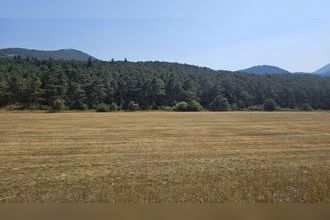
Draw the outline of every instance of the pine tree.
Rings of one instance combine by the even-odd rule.
[[[67,96],[69,100],[69,107],[72,109],[84,109],[86,104],[86,99],[87,101],[86,95],[84,90],[79,83],[73,82],[72,81],[69,85],[67,92]]]

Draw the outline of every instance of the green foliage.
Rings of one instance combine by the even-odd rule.
[[[24,110],[25,108],[25,106],[19,103],[14,103],[10,104],[6,106],[6,110],[11,111],[20,110]]]
[[[264,106],[262,105],[255,105],[248,107],[248,110],[251,111],[263,111],[264,110]]]
[[[104,83],[100,80],[92,80],[91,82],[87,83],[87,84],[85,88],[87,100],[86,100],[89,104],[91,106],[96,106],[101,103],[104,103],[107,94],[107,90]]]
[[[306,103],[305,103],[301,105],[300,110],[305,111],[313,111],[313,109],[310,104]]]
[[[230,105],[227,98],[226,98],[221,95],[220,95],[216,97],[215,97],[213,101],[211,103],[209,107],[210,110],[213,111],[229,111],[230,109]]]
[[[101,103],[96,106],[96,111],[99,112],[108,112],[109,110],[109,105],[108,105],[104,103]]]
[[[65,100],[61,99],[62,98],[58,98],[54,100],[52,106],[52,110],[57,112],[61,111],[65,109]]]
[[[162,106],[172,106],[181,101],[191,104],[195,99],[199,101],[200,105],[214,111],[227,111],[231,108],[236,110],[253,109],[258,110],[267,98],[273,99],[283,109],[293,109],[306,103],[316,109],[330,109],[330,77],[322,77],[305,74],[260,75],[222,71],[215,71],[211,69],[182,64],[161,62],[128,62],[118,61],[104,62],[95,60],[75,61],[40,60],[15,57],[15,59],[0,58],[0,106],[6,106],[12,104],[19,104],[25,108],[36,108],[35,106],[53,107],[54,100],[60,99],[65,100],[69,109],[84,109],[88,108],[96,109],[99,103],[110,105],[114,103],[124,109],[129,109],[129,103],[133,100],[139,104],[139,109],[162,109]]]
[[[117,111],[118,109],[118,105],[116,103],[112,103],[109,107],[109,111]]]
[[[133,101],[131,101],[128,106],[128,110],[131,111],[136,111],[140,109],[140,108],[139,104]]]
[[[166,111],[173,111],[173,108],[169,106],[161,106],[159,110]]]
[[[187,106],[187,111],[202,111],[203,109],[204,108],[200,105],[201,104],[195,101],[191,101],[193,102],[189,102]]]
[[[35,104],[31,106],[30,105],[29,109],[36,110],[53,111],[52,110],[52,108],[50,106],[46,105],[39,105]]]
[[[239,100],[236,106],[238,111],[239,110],[243,110],[247,107],[246,106],[244,102],[240,100],[240,102]]]
[[[9,101],[9,88],[7,84],[8,83],[4,81],[0,81],[0,107],[3,106],[7,105]]]
[[[93,63],[92,61],[92,57],[89,56],[87,62],[86,67],[87,65],[87,69],[88,68],[92,67]]]
[[[187,111],[188,105],[188,103],[183,101],[184,102],[180,102],[176,103],[175,107],[174,108],[175,111],[181,111],[179,112]]]
[[[267,111],[273,111],[277,110],[277,106],[276,102],[272,99],[266,99],[264,103],[264,110]]]
[[[85,111],[89,109],[87,104],[83,104],[83,103],[76,109],[78,110]]]
[[[230,110],[235,111],[240,110],[244,110],[242,109],[238,109],[237,103],[233,103],[232,105],[229,105],[230,107],[229,106]]]
[[[69,85],[67,92],[67,94],[69,101],[69,105],[70,109],[82,110],[86,110],[88,109],[88,105],[84,102],[86,102],[86,97],[85,92],[81,85],[79,83],[75,82],[71,82]],[[87,109],[86,107],[87,105]]]

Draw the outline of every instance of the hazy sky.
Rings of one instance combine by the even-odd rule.
[[[330,0],[203,0],[199,1],[185,0],[89,0],[0,0],[0,47],[20,47],[42,49],[52,49],[73,48],[82,50],[98,58],[108,60],[112,58],[119,59],[127,58],[132,61],[141,60],[157,60],[182,62],[220,69],[236,70],[260,64],[276,65],[291,71],[298,71],[311,72],[330,62]]]

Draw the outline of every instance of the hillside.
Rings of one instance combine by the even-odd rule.
[[[61,61],[51,60],[43,61],[33,60],[0,58],[0,106],[20,103],[23,106],[37,108],[55,108],[60,105],[72,109],[96,108],[101,104],[109,105],[114,103],[121,109],[127,109],[131,107],[143,109],[161,109],[165,107],[173,107],[179,102],[184,101],[188,103],[195,101],[201,104],[205,108],[212,110],[219,107],[223,110],[234,109],[260,109],[267,99],[272,99],[280,106],[284,108],[298,108],[307,104],[316,109],[330,109],[330,77],[322,77],[315,74],[272,74],[260,75],[226,71],[215,71],[211,69],[178,63],[156,62],[116,62],[94,61],[90,62],[82,61]]]
[[[330,64],[327,65],[321,68],[315,72],[316,74],[325,75],[330,75]]]
[[[265,65],[258,65],[260,66],[255,66],[247,69],[241,70],[239,72],[255,74],[286,74],[291,73],[288,71],[275,66]]]
[[[49,51],[43,50],[38,50],[19,48],[8,48],[4,49],[0,49],[0,57],[12,57],[19,56],[22,58],[35,58],[39,60],[46,60],[50,59],[57,60],[70,60],[85,61],[89,59],[89,57],[90,57],[95,60],[96,59],[91,56],[81,51],[72,49],[65,49]]]

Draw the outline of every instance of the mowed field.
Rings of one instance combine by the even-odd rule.
[[[158,112],[81,113],[77,112],[65,113],[18,113],[0,112],[0,202],[134,202],[138,203],[163,202],[330,202],[330,112],[277,112],[273,113],[259,112],[232,112],[224,113],[208,112],[192,113]]]

